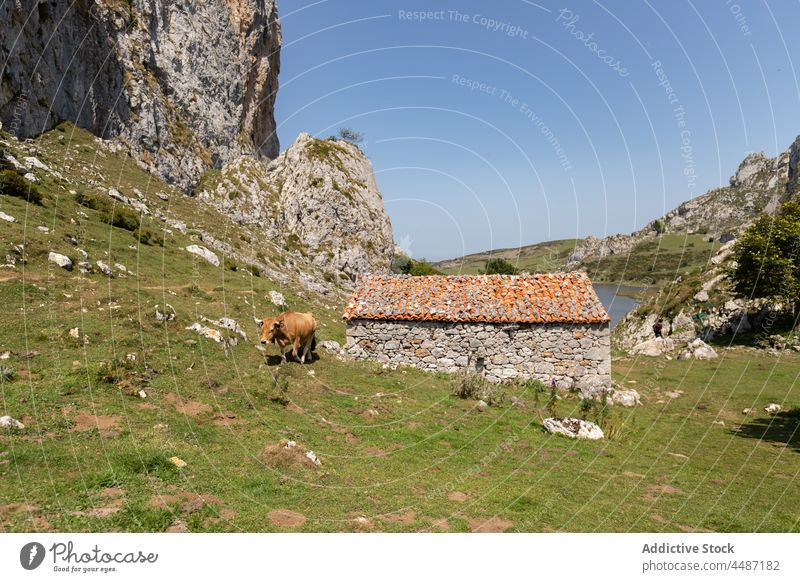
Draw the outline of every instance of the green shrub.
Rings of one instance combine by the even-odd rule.
[[[239,269],[238,265],[233,259],[226,257],[225,257],[223,262],[225,270],[229,270],[235,272]]]
[[[139,241],[143,244],[151,246],[157,245],[158,246],[164,246],[164,233],[157,233],[150,229],[140,226],[140,227],[137,233]]]
[[[502,385],[490,382],[483,376],[471,371],[460,371],[452,375],[451,382],[453,394],[463,399],[482,400],[490,406],[500,406],[505,402],[507,395]]]
[[[506,260],[501,258],[495,258],[487,260],[483,274],[517,275],[518,271],[517,268],[512,264]]]
[[[16,172],[8,170],[2,170],[0,173],[0,194],[19,198],[38,205],[42,205],[43,199],[43,194],[37,185],[27,180]]]
[[[137,232],[140,226],[139,218],[135,212],[127,208],[119,206],[114,206],[109,214],[103,216],[101,219],[105,222],[119,228],[133,232]]]

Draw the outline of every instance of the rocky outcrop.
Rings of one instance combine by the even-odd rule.
[[[731,177],[729,186],[718,188],[685,202],[661,217],[652,221],[643,228],[629,235],[615,234],[604,238],[588,237],[569,256],[568,268],[575,268],[592,260],[612,255],[626,253],[641,243],[657,239],[659,233],[694,233],[703,232],[724,241],[740,232],[763,212],[773,213],[778,210],[781,202],[800,190],[800,136],[788,149],[774,158],[767,157],[763,152],[749,154],[740,164],[735,175]]]
[[[299,136],[293,145],[266,166],[250,158],[242,158],[202,180],[197,192],[197,196],[243,224],[252,224],[267,231],[269,238],[285,245],[288,250],[305,255],[318,266],[332,273],[341,272],[353,280],[358,274],[386,272],[390,267],[394,246],[391,225],[369,160],[357,146],[344,141],[316,139],[305,133]]]
[[[105,138],[115,137],[147,168],[186,190],[209,167],[218,167],[245,154],[272,159],[279,153],[273,110],[278,78],[281,33],[275,0],[173,0],[167,3],[155,0],[54,0],[40,3],[5,2],[0,4],[0,61],[4,62],[0,91],[0,119],[5,129],[22,138],[37,135],[63,121],[71,121]]]

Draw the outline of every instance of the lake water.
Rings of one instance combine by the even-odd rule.
[[[597,293],[599,298],[605,307],[611,319],[611,329],[630,311],[636,308],[638,303],[634,298],[618,294],[621,292],[632,293],[639,293],[644,289],[637,287],[632,287],[604,284],[593,284],[594,288]]]

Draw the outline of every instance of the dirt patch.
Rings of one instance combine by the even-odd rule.
[[[215,414],[212,421],[214,425],[222,427],[233,425],[237,422],[237,418],[235,414],[231,412],[226,412],[222,413]]]
[[[365,456],[372,457],[383,457],[387,456],[386,451],[377,447],[369,447],[365,449],[364,448],[363,452]]]
[[[77,414],[73,419],[75,423],[75,430],[82,431],[96,429],[103,431],[107,431],[119,428],[118,424],[123,418],[115,415],[96,415],[83,411]]]
[[[470,531],[474,533],[501,533],[513,526],[513,522],[497,517],[493,517],[488,519],[480,518],[469,520]]]
[[[670,485],[667,484],[663,485],[649,485],[643,498],[649,501],[656,501],[661,495],[673,495],[682,493],[682,491]]]
[[[139,409],[146,410],[152,410],[156,408],[157,407],[152,404],[148,403],[144,402],[146,403],[137,403],[137,405],[136,405]]]
[[[308,520],[303,514],[287,509],[279,509],[268,512],[268,518],[271,523],[279,527],[289,528],[300,527]]]
[[[238,515],[238,512],[231,509],[223,509],[219,511],[219,512],[217,517],[209,517],[203,521],[203,527],[206,528],[223,523],[229,523],[232,519]]]
[[[180,519],[176,519],[165,531],[167,533],[188,533],[189,529],[188,524],[184,521]]]
[[[360,441],[359,440],[356,436],[349,432],[345,433],[345,438],[347,443],[352,445],[356,444]]]
[[[176,411],[183,414],[194,417],[204,413],[209,413],[213,410],[209,405],[196,401],[186,400],[173,393],[170,393],[165,396],[165,400],[171,404],[172,404]]]
[[[677,528],[684,532],[693,533],[714,533],[714,530],[711,530],[703,528],[697,528],[683,525],[679,524],[676,524]]]
[[[116,487],[109,487],[100,491],[93,496],[96,505],[90,509],[72,512],[72,515],[83,517],[104,518],[108,517],[116,513],[121,509],[125,502],[124,496],[125,492],[123,489]]]
[[[270,466],[276,468],[282,468],[297,465],[313,468],[319,467],[314,461],[307,456],[308,449],[298,443],[292,444],[293,441],[282,440],[281,442],[275,445],[269,445],[264,448],[261,453],[261,458]]]
[[[385,515],[381,517],[382,520],[391,523],[395,523],[407,525],[412,524],[416,521],[416,513],[410,510],[402,514],[396,513]]]
[[[447,518],[441,518],[437,519],[431,519],[431,527],[437,530],[445,531],[449,531],[450,527],[449,522]]]
[[[180,505],[180,511],[189,514],[199,512],[206,504],[211,505],[220,505],[224,503],[221,499],[209,494],[204,495],[191,492],[193,493],[184,493],[157,495],[151,496],[147,503],[150,507],[172,511],[175,506]]]
[[[357,530],[367,532],[374,530],[374,522],[370,519],[361,515],[359,515],[350,520]]]
[[[11,504],[0,505],[0,522],[6,518],[21,513],[30,513],[38,509],[36,506],[26,503],[9,503]]]
[[[663,523],[668,523],[668,522],[663,516],[656,514],[651,514],[651,519],[655,522],[665,524]]]
[[[448,493],[447,497],[449,500],[458,502],[462,503],[468,501],[468,495],[462,492],[458,491],[453,491]]]

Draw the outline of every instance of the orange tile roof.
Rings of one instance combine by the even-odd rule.
[[[343,319],[403,320],[418,321],[540,323],[602,323],[610,320],[586,273],[570,272],[513,276],[505,275],[365,276],[360,278],[345,308]]]

